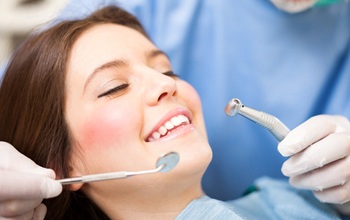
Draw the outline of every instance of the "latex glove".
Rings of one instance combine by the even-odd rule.
[[[46,209],[45,205],[41,203],[44,198],[49,198],[54,197],[60,194],[62,190],[61,184],[54,180],[55,178],[55,174],[53,170],[40,167],[31,160],[20,153],[11,145],[4,142],[0,142],[0,219],[44,219],[46,213]]]
[[[292,156],[282,165],[282,170],[283,174],[289,177],[291,185],[300,188],[314,190],[314,194],[320,201],[341,204],[350,201],[350,123],[348,119],[341,116],[320,115],[311,118],[290,132],[283,141],[279,142],[278,149],[283,156]]]
[[[312,7],[317,1],[318,0],[270,0],[276,7],[280,9],[289,13],[297,13],[308,9]]]

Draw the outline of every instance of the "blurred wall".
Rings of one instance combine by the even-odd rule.
[[[13,50],[30,31],[35,28],[39,27],[49,21],[56,17],[60,10],[64,7],[68,0],[0,0],[0,68],[3,67],[11,54]]]

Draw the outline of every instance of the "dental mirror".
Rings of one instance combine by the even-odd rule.
[[[174,152],[169,152],[171,153],[168,153],[159,158],[156,164],[157,169],[158,168],[160,167],[162,168],[158,171],[161,172],[167,172],[171,170],[176,166],[179,161],[179,157],[178,153]]]
[[[127,171],[113,172],[96,174],[88,175],[77,177],[61,179],[57,180],[59,182],[63,185],[65,185],[79,183],[84,182],[82,183],[98,181],[110,180],[129,177],[130,176],[146,174],[149,174],[159,172],[167,172],[171,170],[176,166],[179,161],[179,154],[175,152],[170,152],[163,155],[157,160],[156,167],[155,169],[139,171],[135,171],[133,172]]]

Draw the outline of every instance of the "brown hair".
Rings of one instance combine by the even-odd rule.
[[[5,73],[0,90],[0,140],[8,142],[15,146],[18,150],[41,166],[53,168],[61,176],[65,177],[69,176],[69,166],[71,147],[70,133],[64,117],[65,107],[65,78],[70,51],[74,43],[83,32],[96,24],[113,23],[126,26],[135,29],[147,37],[146,33],[136,18],[127,12],[115,6],[109,6],[99,10],[84,19],[78,20],[63,21],[50,28],[28,38],[14,53]],[[48,207],[47,219],[108,219],[81,191],[73,192],[65,188],[60,196],[43,201]]]

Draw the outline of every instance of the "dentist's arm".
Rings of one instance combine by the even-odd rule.
[[[282,170],[283,174],[289,177],[291,185],[300,188],[313,190],[315,195],[320,201],[337,204],[345,204],[340,206],[343,213],[350,213],[349,205],[345,203],[350,201],[350,123],[348,119],[341,116],[320,115],[311,118],[293,130],[286,136],[284,140],[279,143],[278,150],[284,156],[292,156],[282,165]]]
[[[53,170],[40,167],[31,160],[20,153],[11,145],[4,142],[0,142],[0,219],[44,219],[46,213],[46,209],[45,205],[41,203],[44,198],[49,198],[54,197],[60,194],[62,190],[62,185],[54,180],[55,174]]]

